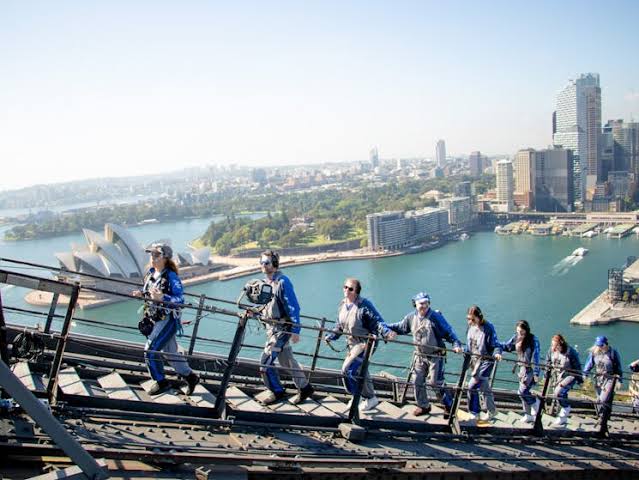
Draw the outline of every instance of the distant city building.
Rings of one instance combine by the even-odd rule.
[[[455,185],[453,190],[456,197],[472,197],[472,185],[470,181],[462,181]]]
[[[498,205],[498,209],[505,212],[512,211],[514,208],[513,196],[514,190],[513,165],[511,161],[507,160],[499,160],[496,165],[496,198]]]
[[[265,169],[261,168],[256,168],[251,171],[251,178],[253,182],[261,184],[265,184],[267,180],[267,177]]]
[[[388,249],[399,249],[409,247],[423,242],[432,237],[448,233],[449,229],[448,218],[448,212],[441,208],[425,208],[420,210],[404,212],[399,211],[375,213],[367,215],[368,246],[373,250]]]
[[[470,176],[473,177],[479,177],[483,172],[484,167],[483,158],[479,151],[475,151],[470,154],[469,158],[469,162]]]
[[[534,204],[534,179],[535,175],[534,168],[534,155],[535,149],[521,149],[515,154],[513,164],[514,189],[515,203],[526,208],[533,208]]]
[[[598,74],[589,73],[581,75],[577,80],[570,80],[568,84],[557,96],[556,112],[553,143],[573,151],[573,179],[575,183],[575,198],[583,201],[587,185],[593,185],[602,178],[602,172],[600,160],[601,110],[601,93]]]
[[[610,186],[611,194],[613,196],[622,198],[630,194],[631,186],[634,180],[634,175],[626,171],[609,171],[608,174],[608,182]]]
[[[454,197],[443,199],[439,201],[439,206],[447,210],[449,223],[452,227],[461,228],[467,228],[472,222],[472,206],[470,196],[465,196],[463,197]]]
[[[371,165],[373,169],[379,167],[379,158],[378,151],[377,147],[374,147],[369,153],[369,157]]]
[[[437,166],[441,168],[442,167],[446,164],[446,151],[445,140],[441,139],[437,141],[436,148],[436,162]]]
[[[609,136],[612,136],[612,140],[613,146],[611,170],[618,171],[628,171],[636,175],[639,174],[639,122],[628,122],[626,123],[622,120],[609,120],[603,128],[604,136],[610,144]]]
[[[571,212],[574,208],[574,176],[573,154],[572,150],[559,147],[554,147],[543,150],[537,150],[534,154],[535,176],[534,184],[535,188],[534,196],[536,210],[546,212]]]

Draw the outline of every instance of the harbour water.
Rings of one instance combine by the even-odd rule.
[[[623,266],[627,256],[638,254],[639,240],[633,236],[622,239],[518,236],[500,236],[488,232],[476,233],[466,242],[453,242],[434,250],[417,254],[387,258],[315,264],[284,269],[294,284],[304,314],[334,319],[337,305],[342,295],[342,283],[345,277],[354,276],[362,280],[363,295],[371,299],[388,322],[398,321],[411,310],[410,297],[423,289],[431,294],[434,307],[441,310],[463,340],[466,332],[465,311],[472,304],[479,304],[489,321],[493,322],[502,341],[509,339],[517,319],[527,319],[540,339],[544,354],[552,335],[561,331],[581,353],[583,361],[595,336],[604,334],[620,352],[624,366],[639,356],[636,339],[639,332],[639,325],[622,322],[599,327],[570,326],[570,318],[607,287],[607,268]],[[0,256],[51,264],[56,264],[52,252],[68,250],[71,242],[84,243],[80,234],[51,239],[12,243],[0,242]],[[130,230],[142,244],[160,238],[172,237],[175,248],[184,249],[187,242],[201,234],[209,224],[209,218],[166,224],[143,225]],[[139,304],[132,301],[77,313],[84,318],[133,326],[137,324]],[[236,322],[230,317],[211,315],[203,318],[199,335],[216,340],[232,340]],[[248,277],[234,280],[197,285],[187,291],[230,300],[236,299]],[[410,346],[388,344],[380,344],[374,358],[377,363],[410,364]],[[142,342],[142,337],[134,332],[124,334],[77,322],[73,330]],[[2,287],[4,304],[27,308],[22,300],[24,289]],[[316,332],[307,331],[295,350],[310,353],[315,347]],[[246,344],[260,345],[263,341],[263,333],[254,323],[245,340]],[[341,358],[334,361],[323,360],[320,365],[338,368],[342,357],[322,345],[321,355]],[[227,347],[204,341],[196,348],[209,351],[227,352]],[[589,248],[589,254],[579,260],[566,258],[579,246]],[[10,314],[9,320],[33,325],[33,318]],[[259,350],[245,348],[241,355],[247,357],[259,357]],[[376,367],[402,376],[406,370]],[[453,354],[448,362],[455,366],[460,359]],[[186,320],[194,315],[185,313]]]

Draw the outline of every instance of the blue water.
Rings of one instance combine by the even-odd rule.
[[[388,322],[399,321],[410,309],[410,297],[423,289],[431,294],[433,307],[441,310],[463,340],[466,331],[465,314],[470,304],[479,304],[488,320],[494,323],[501,341],[512,335],[516,320],[527,319],[540,340],[545,353],[552,335],[561,331],[582,354],[583,360],[596,335],[605,334],[621,354],[625,365],[639,356],[637,341],[639,324],[620,322],[608,326],[588,327],[570,326],[569,319],[606,288],[608,268],[623,266],[627,256],[638,254],[639,240],[633,236],[624,239],[515,236],[509,237],[486,232],[474,234],[469,241],[450,243],[438,249],[417,254],[379,259],[325,263],[283,269],[293,282],[304,314],[334,319],[344,277],[358,277],[363,283],[363,296],[370,298]],[[198,219],[167,224],[144,225],[130,230],[141,243],[168,236],[179,251],[207,228],[209,220]],[[0,242],[0,255],[53,264],[52,252],[68,250],[70,242],[83,242],[80,235],[16,243]],[[98,309],[79,311],[78,316],[128,325],[137,325],[137,302],[125,302]],[[397,368],[374,367],[402,375],[410,360],[410,346],[389,343],[380,345],[374,357],[374,361],[402,365]],[[231,341],[235,329],[235,318],[209,314],[202,322],[199,335],[219,340]],[[248,277],[235,280],[198,285],[186,290],[234,301]],[[76,322],[74,330],[142,341],[138,333],[118,334]],[[4,287],[2,293],[5,304],[23,306],[23,290]],[[297,351],[311,353],[315,346],[316,332],[305,331],[301,342],[295,347]],[[263,332],[253,323],[244,343],[258,345],[263,342]],[[337,367],[342,357],[322,345],[322,355],[335,357],[335,361],[321,361],[322,366]],[[589,254],[579,261],[565,259],[578,246],[589,248]],[[210,351],[226,352],[228,348],[201,341],[197,348]],[[259,357],[259,351],[245,348],[240,355],[248,357]],[[10,319],[32,324],[34,320],[11,314]],[[459,356],[451,355],[449,368],[459,364]],[[193,316],[191,312],[186,312],[185,319]],[[304,320],[304,324],[315,325],[312,321]],[[302,364],[309,360],[301,357]]]

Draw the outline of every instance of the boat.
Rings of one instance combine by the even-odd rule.
[[[463,232],[459,237],[459,240],[462,241],[468,240],[470,237],[467,233]]]
[[[579,247],[572,252],[571,256],[574,257],[584,257],[589,251],[588,249],[581,247]]]
[[[598,235],[598,232],[594,231],[593,229],[582,234],[581,237],[589,238],[593,238],[594,236]]]

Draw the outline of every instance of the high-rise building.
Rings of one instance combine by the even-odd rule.
[[[477,177],[481,176],[484,167],[483,162],[483,158],[478,150],[470,153],[469,160],[470,176]]]
[[[569,212],[574,210],[574,190],[575,184],[574,179],[573,150],[555,146],[551,148],[534,152],[535,190],[534,196],[536,210],[550,212]]]
[[[458,183],[454,187],[454,195],[457,197],[472,197],[472,189],[470,181],[463,181]]]
[[[508,160],[501,160],[496,163],[496,198],[500,211],[510,211],[514,209],[513,196],[514,191],[513,168],[512,162]]]
[[[457,228],[466,228],[471,224],[472,218],[472,209],[470,197],[466,196],[467,197],[454,197],[443,199],[438,202],[440,207],[446,209],[448,213],[449,224]]]
[[[445,165],[446,161],[446,151],[445,140],[441,139],[437,141],[436,148],[436,162],[437,166],[441,168]]]
[[[369,157],[371,165],[373,169],[377,167],[379,167],[379,158],[378,151],[377,147],[374,147],[369,153]]]
[[[610,142],[609,135],[612,136],[613,150],[613,156],[611,170],[618,171],[627,171],[635,174],[639,174],[639,123],[635,122],[628,122],[626,123],[622,120],[609,120],[603,128],[604,141]]]
[[[449,232],[448,211],[442,208],[426,208],[418,210],[405,212],[400,211],[384,212],[366,215],[367,225],[368,245],[371,250],[388,249],[399,249],[420,243],[434,236],[445,234]]]
[[[573,151],[573,178],[575,182],[575,199],[584,200],[587,185],[593,186],[602,179],[602,172],[600,158],[601,114],[601,92],[598,73],[581,74],[577,80],[570,80],[567,86],[558,94],[557,99],[553,143]]]

